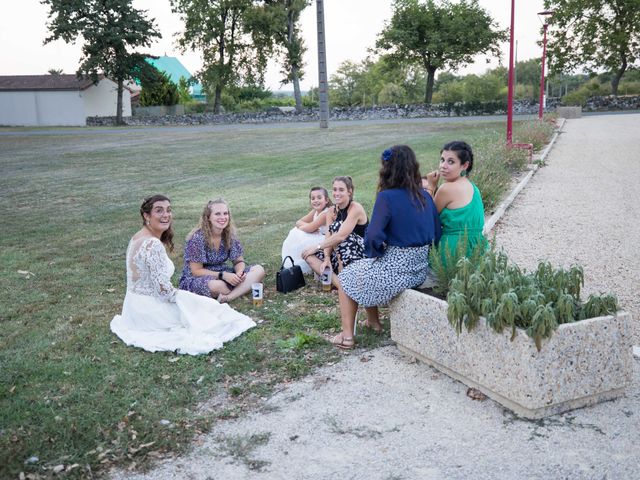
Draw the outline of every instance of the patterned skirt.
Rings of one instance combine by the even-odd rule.
[[[386,305],[397,295],[406,289],[418,286],[425,281],[429,268],[428,263],[429,245],[419,247],[401,247],[389,246],[382,257],[374,258],[366,258],[352,263],[339,274],[339,279],[341,286],[347,295],[360,305],[367,307]]]

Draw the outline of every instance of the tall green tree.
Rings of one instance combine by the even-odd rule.
[[[360,104],[362,100],[362,93],[360,89],[364,73],[363,65],[347,60],[341,63],[331,77],[330,81],[331,89],[331,103],[335,105],[344,106],[352,106]]]
[[[343,106],[368,105],[373,105],[377,103],[418,103],[423,99],[424,86],[426,82],[422,69],[390,62],[385,57],[375,58],[369,57],[359,63],[355,63],[349,60],[342,62],[331,77],[330,90],[332,104]]]
[[[159,71],[156,67],[150,65],[144,68],[144,73],[140,75],[140,81],[142,89],[140,93],[140,105],[144,107],[149,106],[170,106],[175,105],[180,101],[180,96],[176,84],[172,82],[166,72]]]
[[[299,22],[302,11],[311,4],[311,0],[266,0],[265,3],[272,36],[276,44],[276,49],[282,58],[282,84],[292,83],[294,88],[294,96],[296,104],[296,111],[301,112],[303,107],[299,81],[304,78],[304,63],[303,58],[306,48],[301,34]]]
[[[531,97],[534,101],[538,98],[541,73],[541,62],[539,58],[536,58],[517,62],[515,66],[516,77],[517,83],[522,84],[527,86],[531,86],[531,90],[532,94]],[[508,72],[506,70],[504,78],[507,79]]]
[[[379,35],[376,44],[378,50],[396,63],[419,65],[425,70],[427,78],[425,89],[424,100],[427,104],[431,103],[436,70],[444,68],[454,70],[472,62],[477,54],[500,54],[498,43],[506,38],[506,32],[498,29],[490,15],[478,5],[478,0],[443,1],[395,0],[393,4],[393,16],[388,24]]]
[[[45,39],[44,44],[60,39],[68,43],[74,43],[81,37],[83,41],[81,63],[76,75],[88,75],[97,83],[100,72],[117,83],[117,100],[116,123],[122,124],[122,101],[124,82],[135,78],[137,69],[144,63],[145,55],[131,51],[132,49],[149,46],[154,38],[161,38],[160,33],[156,31],[153,19],[147,19],[145,11],[133,8],[131,0],[40,0],[50,7],[48,29],[52,34]]]
[[[259,26],[262,21],[261,12],[257,10],[258,3],[251,0],[171,0],[172,10],[180,15],[186,27],[178,40],[183,49],[201,50],[203,57],[203,69],[197,74],[206,90],[214,95],[214,112],[219,113],[223,89],[245,82],[249,84],[262,83],[268,52],[270,46],[268,37]]]
[[[177,85],[178,103],[185,105],[193,103],[194,101],[191,95],[191,81],[186,79],[185,77],[181,76]]]
[[[486,102],[498,100],[500,96],[500,90],[502,86],[500,76],[488,72],[483,75],[479,76],[472,74],[465,76],[463,81],[464,91],[463,101],[468,102]]]
[[[617,95],[618,86],[627,68],[635,63],[640,56],[640,0],[544,0],[545,9],[555,11],[549,22],[549,43],[548,48],[551,70],[557,73],[566,73],[583,68],[592,71],[603,67],[614,74],[611,79],[612,94]]]

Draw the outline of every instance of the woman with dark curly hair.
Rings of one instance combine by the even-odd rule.
[[[468,179],[472,170],[474,161],[473,151],[465,141],[453,141],[444,145],[441,151],[440,165],[438,170],[431,172],[425,177],[427,184],[425,189],[433,198],[440,217],[442,228],[442,237],[439,247],[442,260],[446,265],[447,253],[455,254],[460,239],[466,238],[467,244],[463,251],[464,255],[469,256],[477,245],[488,245],[487,241],[483,235],[484,221],[484,210],[482,198],[479,190],[475,184]],[[437,183],[441,178],[443,182],[439,188]]]
[[[384,151],[381,156],[381,166],[379,174],[378,192],[370,222],[364,238],[365,258],[354,262],[345,268],[339,275],[339,296],[342,332],[331,340],[334,345],[343,349],[353,349],[355,316],[359,305],[365,306],[367,317],[364,326],[379,332],[383,329],[379,319],[378,306],[384,305],[405,289],[416,287],[424,282],[428,272],[428,259],[429,249],[440,237],[440,225],[436,208],[430,196],[422,189],[418,162],[412,149],[405,145],[396,145]]]
[[[196,355],[222,347],[223,343],[233,339],[256,324],[250,318],[214,300],[174,288],[171,282],[174,266],[165,249],[173,250],[172,231],[173,214],[170,199],[163,195],[155,195],[145,199],[139,209],[144,225],[130,240],[126,254],[127,288],[121,315],[116,315],[111,322],[111,330],[127,344],[151,351],[174,351],[178,353]]]

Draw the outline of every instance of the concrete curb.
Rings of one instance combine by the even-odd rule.
[[[526,185],[539,168],[539,164],[534,164],[529,172],[518,184],[508,196],[506,199],[501,202],[494,213],[485,224],[483,232],[486,237],[491,232],[495,225],[501,218],[520,192]],[[538,161],[540,162],[544,162],[555,142],[565,123],[566,119],[562,118],[560,124],[554,133],[549,143],[543,150]]]

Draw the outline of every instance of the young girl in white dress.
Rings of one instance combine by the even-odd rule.
[[[111,330],[128,345],[139,347],[150,352],[161,351],[175,351],[181,354],[203,354],[222,347],[224,343],[233,339],[256,324],[248,317],[234,310],[228,304],[220,304],[216,300],[174,288],[171,281],[175,266],[167,254],[165,248],[173,249],[172,213],[170,200],[161,194],[146,198],[140,209],[144,225],[132,238],[127,249],[126,261],[127,277],[127,289],[121,315],[116,315],[111,322]]]
[[[312,271],[308,264],[302,259],[301,254],[304,249],[311,246],[316,245],[324,240],[326,228],[326,221],[325,216],[331,204],[327,190],[322,187],[313,187],[310,191],[309,197],[312,210],[296,222],[295,226],[289,233],[282,246],[282,259],[284,260],[287,256],[291,256],[295,264],[300,266],[303,272],[307,274],[311,273]]]

